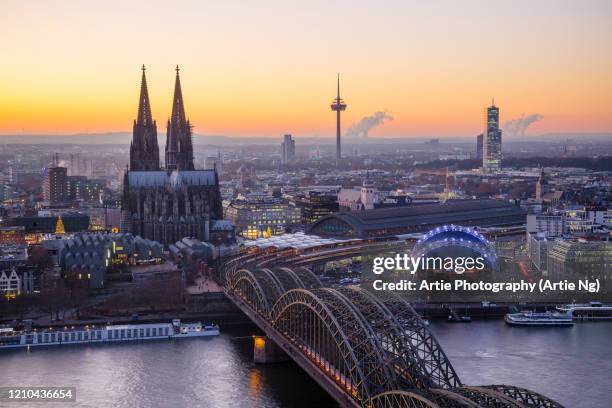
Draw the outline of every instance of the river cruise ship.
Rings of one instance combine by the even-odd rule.
[[[584,304],[569,304],[557,306],[557,310],[562,313],[568,313],[573,319],[582,320],[612,320],[612,304],[606,304],[599,302],[591,302]]]
[[[192,323],[182,323],[179,319],[175,319],[170,323],[151,323],[116,325],[103,325],[69,326],[53,328],[40,328],[28,330],[19,330],[8,327],[0,328],[0,349],[13,348],[27,348],[31,347],[76,344],[84,344],[116,342],[142,341],[160,339],[173,339],[214,336],[219,335],[219,327],[215,325],[204,325],[200,322]]]

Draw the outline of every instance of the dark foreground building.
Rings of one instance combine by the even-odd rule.
[[[156,126],[152,118],[144,69],[139,102],[138,117],[134,125],[134,133],[130,153],[130,169],[125,173],[122,200],[122,214],[121,231],[165,244],[169,244],[188,236],[204,241],[210,241],[211,224],[216,220],[222,219],[222,210],[218,179],[216,170],[195,170],[194,165],[191,126],[185,114],[178,68],[177,69],[171,119],[168,123],[165,169],[160,168]]]
[[[44,216],[32,215],[13,218],[10,221],[11,225],[24,227],[26,234],[38,233],[43,234],[50,234],[55,232],[58,224],[58,216]],[[62,212],[61,217],[65,233],[83,232],[89,230],[90,218],[88,215],[76,212]]]
[[[324,217],[311,226],[309,233],[321,236],[352,237],[360,238],[383,237],[401,234],[426,232],[438,226],[452,224],[466,226],[489,227],[510,227],[519,226],[526,223],[526,213],[519,207],[503,201],[491,200],[466,200],[464,201],[449,201],[445,203],[418,205],[405,207],[389,208],[337,213]]]

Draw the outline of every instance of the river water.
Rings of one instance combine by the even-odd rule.
[[[155,408],[178,407],[247,407],[260,408],[293,407],[336,407],[335,403],[304,373],[293,362],[263,366],[252,363],[252,327],[225,329],[220,337],[169,341],[108,345],[76,346],[0,352],[0,386],[76,386],[76,403],[66,404],[71,407],[140,407]],[[594,408],[610,407],[609,395],[612,391],[612,323],[580,323],[571,328],[527,328],[507,327],[502,321],[477,321],[465,324],[432,323],[431,329],[436,335],[464,383],[472,385],[503,383],[528,387],[553,398],[567,407]],[[15,407],[57,406],[49,403],[3,403]]]

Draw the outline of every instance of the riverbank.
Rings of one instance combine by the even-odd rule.
[[[30,316],[25,320],[31,320],[31,328],[59,327],[77,325],[122,324],[135,323],[156,323],[167,322],[175,318],[185,321],[199,321],[218,324],[222,326],[250,323],[247,317],[221,292],[202,292],[191,296],[184,310],[155,311],[126,311],[122,314],[104,315],[81,313],[79,318],[67,318],[59,320],[52,320],[49,314]],[[17,319],[2,319],[0,324],[11,325],[21,321]]]

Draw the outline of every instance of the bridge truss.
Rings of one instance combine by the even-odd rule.
[[[375,408],[428,407],[477,407],[506,408],[527,407],[562,408],[559,403],[527,389],[505,385],[477,387],[464,386],[441,347],[426,325],[409,303],[393,293],[375,294],[360,288],[346,287],[337,289],[324,287],[316,275],[306,267],[275,266],[274,256],[267,256],[263,262],[255,257],[246,256],[226,263],[218,276],[230,298],[272,339],[336,399],[342,406]]]

